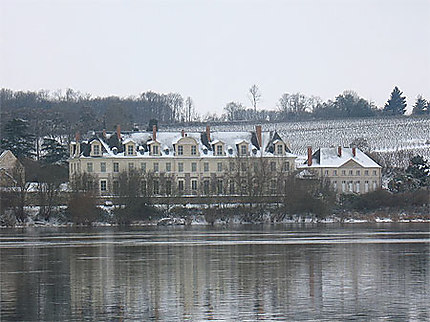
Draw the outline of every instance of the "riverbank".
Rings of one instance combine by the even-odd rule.
[[[186,225],[218,225],[222,226],[229,225],[254,224],[286,224],[297,223],[320,224],[343,223],[347,224],[362,223],[412,223],[425,222],[430,223],[430,207],[415,207],[408,209],[382,209],[371,211],[348,211],[338,210],[332,214],[324,217],[319,217],[313,214],[292,214],[286,213],[280,208],[272,207],[272,209],[262,208],[252,208],[235,205],[227,207],[187,206],[179,206],[159,206],[150,214],[142,214],[142,219],[126,222],[130,226],[163,226]],[[3,217],[0,223],[0,228],[45,227],[55,227],[84,226],[81,224],[76,224],[67,219],[66,207],[58,207],[48,221],[38,217],[39,207],[27,207],[26,211],[28,216],[25,222],[21,223],[14,220],[13,216]],[[119,223],[115,217],[113,206],[99,206],[100,218],[87,226],[120,226],[125,224]]]

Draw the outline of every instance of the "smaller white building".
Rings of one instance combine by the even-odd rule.
[[[334,189],[339,193],[354,193],[361,194],[376,190],[381,188],[381,169],[383,168],[367,155],[357,148],[354,147],[350,148],[337,147],[327,148],[320,148],[313,153],[311,147],[308,147],[307,159],[305,163],[297,166],[298,170],[302,172],[310,173],[320,178],[329,180]]]

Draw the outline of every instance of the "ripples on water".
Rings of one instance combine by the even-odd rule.
[[[377,321],[398,320],[423,321],[430,320],[430,250],[429,224],[385,224],[361,225],[323,226],[246,226],[235,229],[212,229],[204,227],[113,229],[54,229],[0,230],[0,251],[1,321],[16,320],[58,321],[63,320],[169,320],[225,320],[251,320],[342,321],[346,320]]]

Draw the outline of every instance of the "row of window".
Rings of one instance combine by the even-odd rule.
[[[361,176],[362,170],[355,170],[355,174],[354,175],[354,170],[350,169],[352,170],[341,170],[341,172],[340,172],[342,176],[346,176],[348,173],[348,176]],[[338,176],[338,170],[331,170],[333,171],[328,170],[324,170],[324,174],[325,176],[329,176],[330,174],[333,176]],[[369,176],[369,170],[365,170],[363,171],[365,176]],[[372,170],[372,175],[375,176],[377,175],[377,170]]]
[[[200,189],[202,189],[203,194],[211,194],[209,193],[223,194],[227,193],[233,195],[239,193],[246,194],[248,187],[247,182],[245,179],[241,182],[239,190],[236,183],[232,180],[226,182],[222,179],[218,179],[211,184],[211,182],[208,178],[202,181]],[[162,193],[168,195],[172,195],[173,183],[170,179],[163,182],[163,192],[160,188],[160,180],[152,180],[152,185],[150,188],[146,180],[141,181],[140,191],[142,195],[148,195],[149,189],[151,189],[151,193],[155,195],[159,195]],[[190,189],[193,194],[197,194],[199,187],[198,180],[194,179],[190,180],[190,185],[186,187],[186,181],[181,179],[177,180],[177,191],[181,194]],[[107,180],[100,180],[100,192],[103,194],[109,193]],[[276,194],[278,190],[277,187],[277,179],[271,179],[269,187],[271,194]],[[112,183],[112,193],[115,195],[119,194],[119,181],[114,180]]]
[[[101,148],[99,144],[92,144],[92,156],[101,156]],[[135,146],[132,144],[127,144],[126,146],[125,155],[131,156],[135,154]],[[215,146],[215,155],[220,156],[224,155],[223,146],[219,144]],[[248,154],[248,146],[245,144],[240,145],[240,155],[244,156]],[[159,155],[159,146],[154,143],[151,147],[151,155]],[[276,147],[276,154],[284,154],[284,145],[279,143]],[[181,156],[184,155],[184,145],[177,145],[177,155]],[[190,150],[190,155],[197,155],[197,145],[191,145]]]
[[[286,172],[290,170],[290,164],[289,160],[282,163],[281,170],[282,171]],[[227,170],[223,162],[217,162],[217,166],[216,171],[221,172]],[[99,162],[100,169],[98,170],[103,173],[107,172],[106,162]],[[240,171],[248,171],[248,162],[240,162]],[[120,172],[120,166],[119,162],[113,162],[113,172],[117,173]],[[203,162],[203,172],[210,172],[210,162]],[[165,162],[165,172],[172,172],[172,166],[171,162]],[[197,162],[191,162],[190,167],[190,172],[197,172]],[[153,162],[153,172],[160,172],[160,164],[157,162]],[[87,172],[94,172],[93,162],[87,162]],[[230,162],[228,168],[229,171],[236,171],[236,162]],[[177,171],[180,172],[184,172],[184,162],[178,162],[177,165],[178,166]],[[270,162],[270,171],[277,171],[277,162]],[[145,161],[140,164],[140,169],[143,173],[147,171],[147,167]],[[128,170],[131,171],[135,169],[135,162],[128,162]],[[258,163],[254,165],[254,171],[260,171],[260,166]],[[76,164],[72,164],[72,171],[77,169],[73,168]]]
[[[368,180],[364,181],[364,186],[362,186],[362,182],[360,181],[341,181],[341,187],[340,187],[342,192],[359,193],[363,192],[366,193],[370,191],[371,188],[371,190],[375,190],[379,187],[377,181],[372,181],[371,184]],[[338,183],[337,181],[333,181],[332,183],[335,190],[338,190]],[[363,189],[365,190],[360,190]]]

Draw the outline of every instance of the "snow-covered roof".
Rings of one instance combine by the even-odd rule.
[[[137,156],[149,156],[149,146],[156,142],[162,146],[161,156],[173,156],[175,151],[174,146],[179,143],[182,139],[191,138],[197,142],[198,147],[198,151],[206,156],[214,156],[213,145],[218,143],[222,143],[224,147],[224,155],[233,156],[237,156],[237,144],[247,143],[249,152],[256,149],[259,151],[255,155],[260,156],[273,155],[274,151],[269,147],[273,146],[273,141],[277,141],[282,140],[276,132],[261,132],[262,148],[260,148],[255,132],[248,132],[244,131],[238,132],[224,132],[216,131],[210,132],[210,141],[207,140],[206,132],[189,132],[185,133],[177,132],[164,132],[158,131],[156,134],[156,141],[153,140],[153,132],[122,132],[120,141],[115,134],[97,135],[97,139],[103,144],[103,155],[107,156],[111,155],[117,157],[125,156],[123,146],[130,142],[136,143]],[[88,149],[82,148],[82,155],[89,156]],[[288,151],[282,156],[293,157],[297,157]],[[112,153],[115,146],[117,149],[117,154]],[[234,153],[228,153],[228,149],[232,149]]]
[[[355,157],[353,151],[354,148],[341,148],[341,152],[340,155],[337,147],[333,147],[331,148],[321,148],[316,151],[312,156],[312,165],[310,166],[307,165],[307,161],[303,164],[297,167],[302,168],[328,168],[332,167],[335,168],[340,167],[350,161],[356,162],[358,164],[363,167],[376,168],[380,168],[382,167],[360,150],[355,147]]]

